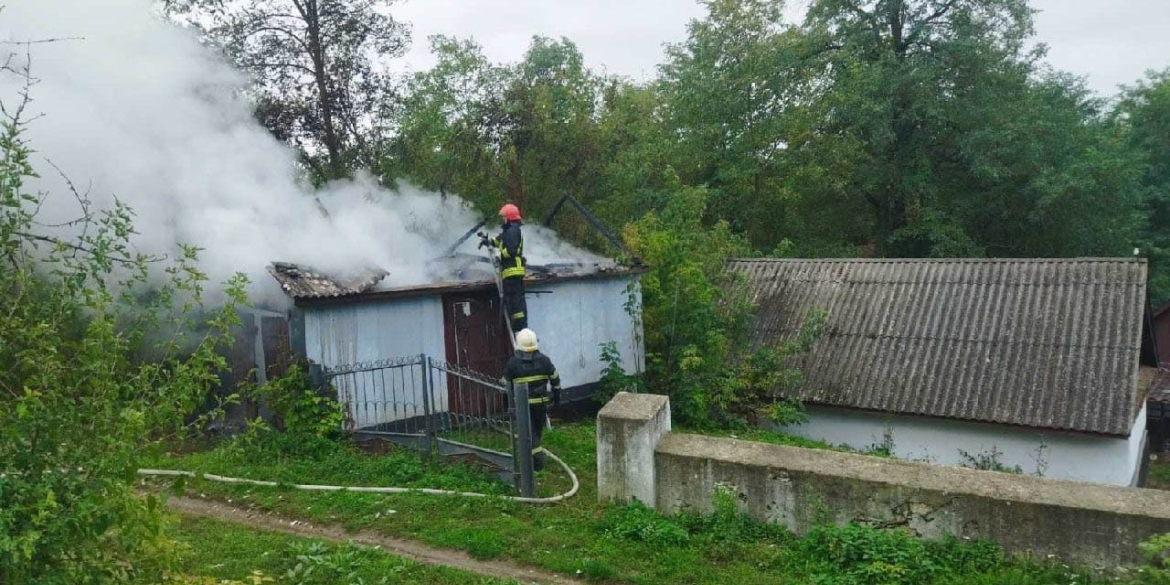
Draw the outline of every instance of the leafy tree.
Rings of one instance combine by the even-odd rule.
[[[661,66],[660,91],[669,108],[665,122],[678,139],[674,166],[687,184],[706,186],[710,191],[713,216],[727,220],[732,229],[746,234],[753,243],[769,249],[777,243],[777,221],[782,221],[787,188],[781,180],[780,163],[788,141],[782,114],[791,102],[788,56],[783,50],[790,34],[782,20],[782,3],[763,0],[705,0],[707,18],[690,22],[687,41],[667,48],[668,61]]]
[[[686,424],[732,426],[760,416],[772,416],[785,423],[797,422],[802,414],[798,403],[785,393],[799,379],[798,373],[784,366],[784,358],[807,349],[817,335],[824,316],[813,316],[799,340],[783,348],[752,348],[751,341],[752,304],[747,290],[723,267],[727,258],[752,255],[746,239],[733,233],[726,221],[707,228],[702,224],[708,195],[704,188],[684,187],[667,173],[673,195],[661,212],[652,212],[626,226],[623,237],[631,250],[649,264],[652,271],[642,277],[642,315],[645,330],[646,386],[652,391],[670,395],[673,409]]]
[[[476,43],[438,36],[431,39],[432,49],[438,59],[436,66],[411,78],[400,132],[387,151],[386,179],[406,178],[429,188],[460,193],[490,212],[505,200],[519,204],[530,219],[540,217],[564,191],[574,192],[587,201],[596,189],[598,79],[584,67],[582,55],[572,41],[535,37],[522,61],[505,67],[489,63]]]
[[[141,497],[133,489],[138,457],[151,438],[181,434],[185,418],[207,393],[225,362],[216,350],[235,322],[234,301],[217,311],[203,312],[200,302],[205,278],[195,267],[195,249],[185,247],[175,262],[167,263],[132,253],[133,212],[122,204],[100,212],[77,192],[78,213],[71,236],[62,235],[37,221],[37,212],[50,194],[32,195],[24,183],[36,175],[29,145],[23,141],[25,102],[3,104],[4,121],[0,125],[0,263],[0,386],[0,583],[81,584],[159,581],[174,564],[176,548],[165,536],[161,506],[156,497]],[[13,58],[2,74],[21,75],[31,85],[26,62]],[[239,302],[243,283],[240,276],[228,285],[229,298]],[[149,348],[153,357],[149,362],[138,359]]]
[[[1151,262],[1150,297],[1153,303],[1160,305],[1170,301],[1170,69],[1157,72],[1150,72],[1145,79],[1125,88],[1117,108],[1119,122],[1125,133],[1131,156],[1139,162],[1142,170],[1140,181],[1142,211],[1147,221],[1141,239],[1141,246]]]
[[[978,254],[978,248],[937,202],[946,193],[935,177],[949,165],[963,162],[954,115],[988,110],[977,99],[1015,100],[1009,85],[1024,83],[1037,55],[1024,53],[1024,41],[1031,32],[1031,17],[1025,0],[818,0],[811,5],[800,43],[791,46],[799,61],[801,84],[792,122],[802,139],[791,146],[816,167],[822,161],[842,161],[844,176],[828,183],[831,191],[819,193],[821,199],[840,199],[867,208],[878,249],[885,254],[919,256],[930,254],[935,236],[955,251]],[[990,96],[985,88],[1002,88]]]
[[[515,202],[543,212],[563,191],[572,190],[588,203],[596,190],[589,183],[595,176],[593,165],[597,140],[595,116],[599,82],[584,66],[583,57],[576,45],[567,39],[554,40],[535,36],[504,95],[506,114],[502,130],[509,138],[504,157],[509,170],[510,190]]]
[[[381,165],[386,180],[405,178],[424,188],[459,194],[486,209],[506,197],[506,179],[500,162],[506,138],[500,133],[497,120],[503,117],[502,98],[509,74],[507,68],[490,63],[475,42],[434,35],[429,41],[437,62],[431,69],[414,75],[408,82],[402,105],[398,132],[383,154],[385,158]]]
[[[410,42],[408,26],[393,19],[388,10],[396,0],[167,0],[168,10],[180,20],[202,28],[211,40],[219,45],[236,65],[253,74],[257,80],[257,116],[276,136],[297,146],[318,179],[341,178],[358,166],[370,166],[392,119],[392,80],[379,61],[404,54]]]
[[[598,133],[599,148],[596,153],[598,172],[598,191],[591,200],[593,210],[611,225],[622,225],[651,211],[662,210],[673,194],[668,190],[673,176],[667,170],[673,170],[675,145],[665,120],[665,107],[663,95],[655,85],[641,85],[615,79],[608,81],[602,91]]]
[[[807,20],[786,45],[794,85],[784,119],[790,139],[783,166],[790,192],[801,194],[797,214],[822,234],[837,231],[855,246],[872,240],[878,254],[889,256],[1063,256],[1096,253],[1124,253],[1134,234],[1135,221],[1132,176],[1116,134],[1104,118],[1101,101],[1092,98],[1079,80],[1042,71],[1043,50],[1026,48],[1032,32],[1031,12],[1025,0],[818,0],[812,4]],[[797,241],[814,240],[818,235],[797,229],[791,233]]]

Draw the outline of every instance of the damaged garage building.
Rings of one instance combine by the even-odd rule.
[[[293,302],[288,330],[293,352],[328,370],[375,362],[424,356],[498,380],[512,351],[492,268],[487,258],[469,254],[449,254],[431,262],[431,272],[438,275],[434,282],[419,286],[389,287],[383,281],[389,273],[371,269],[343,279],[301,265],[273,262],[269,271]],[[559,370],[567,403],[589,398],[601,379],[604,366],[600,359],[603,344],[615,344],[626,372],[642,372],[644,367],[639,277],[646,271],[637,260],[629,265],[609,261],[528,266],[526,282],[530,328],[538,333],[541,351],[552,357]],[[351,405],[351,424],[358,429],[391,423],[398,416],[389,410],[357,412]],[[353,397],[337,396],[342,403],[353,403]],[[434,383],[447,384],[447,377],[439,376]]]

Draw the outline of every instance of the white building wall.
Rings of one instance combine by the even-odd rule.
[[[608,342],[615,342],[622,358],[622,365],[627,373],[642,372],[644,367],[641,322],[627,313],[625,307],[631,293],[639,316],[641,304],[641,290],[637,277],[560,282],[547,285],[529,285],[531,290],[550,290],[552,294],[528,294],[529,327],[537,333],[541,351],[552,359],[566,388],[599,382],[604,364],[600,361],[601,345]]]
[[[1000,451],[999,461],[1007,467],[1019,466],[1024,473],[1036,475],[1039,470],[1046,477],[1126,486],[1134,485],[1141,462],[1146,416],[1145,407],[1139,412],[1129,437],[1114,438],[1057,432],[1042,432],[1032,429],[918,416],[896,415],[817,406],[808,406],[808,423],[786,427],[784,432],[862,450],[884,443],[887,432],[892,443],[892,452],[895,458],[926,461],[943,465],[959,465],[964,462],[960,450],[975,456]]]
[[[424,354],[441,359],[445,356],[444,332],[441,296],[398,299],[391,301],[312,307],[304,310],[305,322],[306,357],[325,367],[335,367]],[[423,415],[421,367],[406,368],[340,376],[333,380],[340,401],[350,405],[350,414],[357,429]],[[432,376],[438,388],[431,395],[437,399],[436,406],[441,410],[447,408],[446,376]]]
[[[625,278],[568,281],[529,286],[532,290],[552,292],[547,294],[528,294],[529,327],[538,333],[541,351],[552,357],[566,389],[594,383],[601,379],[601,343],[616,342],[626,372],[643,372],[644,363],[641,321],[632,318],[624,309],[631,295],[640,316],[641,292],[637,276]],[[441,294],[304,308],[306,357],[327,368],[423,354],[440,359],[447,359]],[[341,401],[354,404],[351,414],[358,428],[385,423],[421,414],[421,385],[416,381],[384,376],[347,376],[335,379]],[[435,381],[443,391],[434,392],[441,408],[446,408],[446,376],[434,376]]]

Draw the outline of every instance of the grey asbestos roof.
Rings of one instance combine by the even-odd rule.
[[[758,308],[753,343],[774,345],[794,338],[810,309],[821,308],[829,313],[824,333],[809,352],[794,361],[805,374],[799,393],[805,402],[863,409],[1114,435],[1129,435],[1140,405],[1137,380],[1147,269],[1144,259],[1009,259],[925,260],[853,259],[849,260],[732,260],[728,268],[743,274]]]
[[[273,262],[268,268],[269,273],[277,280],[284,292],[294,299],[308,299],[338,297],[360,294],[373,287],[389,274],[385,270],[372,268],[359,271],[355,274],[343,277],[324,274],[310,267],[282,262]]]

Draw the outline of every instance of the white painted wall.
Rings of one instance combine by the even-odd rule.
[[[305,309],[305,333],[307,358],[325,367],[340,366],[425,354],[442,360],[445,355],[445,346],[441,296],[396,299],[391,301],[316,307]],[[351,405],[350,414],[357,429],[422,415],[421,367],[411,369],[383,370],[373,373],[341,376],[333,380],[338,392],[338,400]],[[445,410],[447,401],[446,376],[433,376],[438,389],[431,394],[438,399],[437,407]]]
[[[550,357],[558,369],[564,388],[599,382],[604,365],[600,362],[601,344],[612,341],[616,343],[622,357],[622,364],[627,373],[642,372],[644,367],[641,323],[627,314],[625,307],[629,294],[627,287],[632,285],[635,302],[640,314],[641,300],[640,282],[637,277],[571,281],[542,285],[529,285],[530,290],[550,290],[551,294],[528,294],[529,327],[537,333],[541,351]]]
[[[1144,406],[1137,416],[1130,437],[1113,438],[1058,432],[1043,432],[1033,429],[915,416],[886,414],[818,406],[808,406],[808,423],[786,427],[785,432],[837,445],[843,444],[855,449],[864,449],[883,442],[887,429],[891,434],[894,456],[901,459],[921,460],[943,465],[961,465],[960,449],[974,456],[994,450],[1001,452],[999,460],[1008,467],[1019,465],[1026,474],[1035,474],[1043,461],[1045,477],[1127,486],[1134,484],[1141,461],[1141,448],[1145,434],[1146,413]]]

